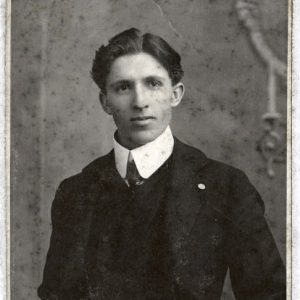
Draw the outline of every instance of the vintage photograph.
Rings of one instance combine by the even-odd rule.
[[[251,300],[286,300],[287,238],[287,98],[288,0],[114,0],[22,1],[12,0],[11,5],[11,51],[10,256],[10,299],[55,300],[169,300]]]

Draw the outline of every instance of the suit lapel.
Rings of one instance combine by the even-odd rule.
[[[208,162],[208,160],[204,154],[198,150],[196,150],[186,146],[176,139],[175,142],[172,162],[170,183],[168,195],[168,225],[170,229],[171,241],[174,252],[178,254],[183,247],[192,229],[196,219],[204,204],[206,199],[206,179],[201,177],[201,170]]]
[[[113,199],[109,198],[113,190],[116,195],[119,192],[121,195],[125,188],[127,188],[126,184],[117,171],[115,165],[113,150],[110,153],[100,159],[100,160],[93,163],[90,168],[88,166],[85,171],[87,172],[90,179],[89,181],[93,183],[89,185],[88,195],[94,204],[94,214],[98,219],[97,223],[99,224],[99,218],[103,219],[110,218],[113,220],[124,205],[124,201],[122,201],[122,197],[116,197]],[[113,223],[112,221],[108,222],[102,222],[108,225]],[[110,226],[103,226],[108,227]]]
[[[87,172],[91,183],[87,194],[94,204],[94,208],[85,259],[87,275],[90,289],[96,288],[103,275],[103,271],[107,276],[104,266],[110,258],[111,251],[110,244],[111,233],[115,224],[119,222],[118,218],[126,204],[121,197],[110,198],[111,194],[122,194],[122,189],[127,188],[125,183],[119,175],[115,167],[113,151],[111,151],[107,156],[100,158],[100,160],[93,162],[91,166],[86,168],[85,172]]]

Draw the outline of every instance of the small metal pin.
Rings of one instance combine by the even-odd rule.
[[[200,190],[205,190],[206,186],[204,185],[206,184],[200,183],[199,182],[198,187]]]

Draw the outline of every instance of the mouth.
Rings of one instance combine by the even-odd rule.
[[[154,120],[156,119],[152,116],[137,116],[139,117],[134,117],[130,119],[131,122],[136,125],[140,125],[141,126],[150,124],[153,120]]]

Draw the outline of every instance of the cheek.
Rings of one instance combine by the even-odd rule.
[[[116,123],[120,124],[121,123],[125,123],[123,122],[127,119],[126,116],[127,116],[126,111],[120,108],[115,108],[113,111],[113,117]]]
[[[112,109],[113,114],[117,116],[121,116],[125,114],[128,110],[128,109],[125,104],[119,103],[112,103],[111,107]]]
[[[122,114],[122,110],[120,108],[116,108],[113,110],[114,114],[118,115]]]
[[[168,106],[168,105],[171,101],[171,94],[165,91],[155,91],[150,94],[150,97],[154,103],[155,104],[157,105]]]
[[[167,115],[171,113],[171,98],[168,96],[164,96],[166,97],[156,97],[154,101],[154,106],[156,110],[161,112],[163,114]]]
[[[119,113],[120,112],[126,110],[128,106],[130,101],[128,98],[128,97],[121,96],[117,97],[113,95],[112,96],[108,96],[108,102],[113,112]]]
[[[169,103],[170,102],[164,101],[166,102],[160,102],[160,104],[157,109],[157,115],[163,124],[170,122],[172,114],[172,109]]]

